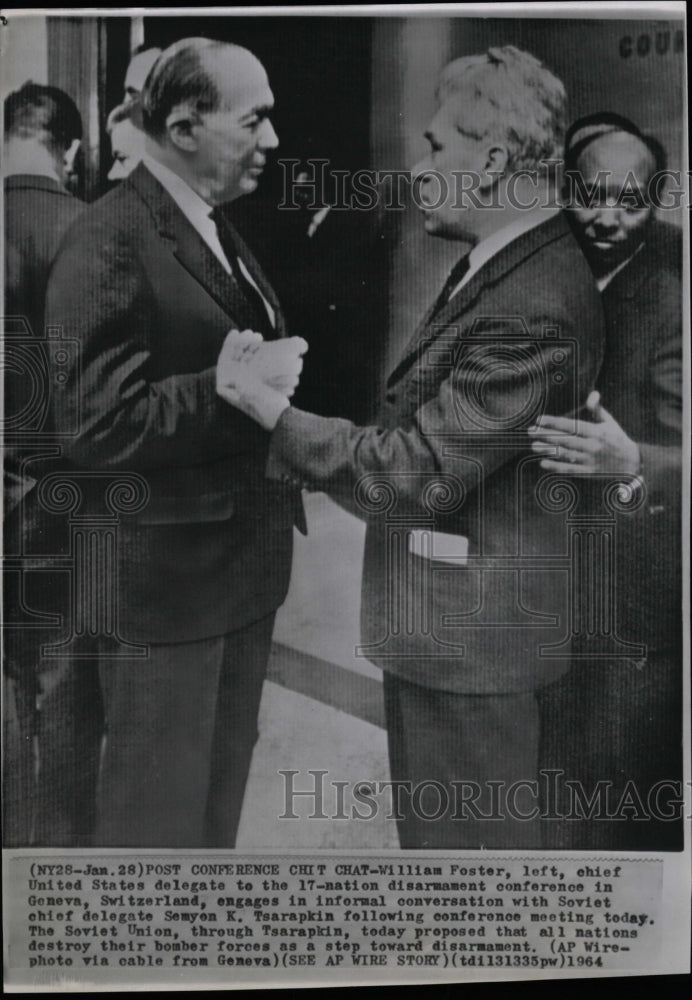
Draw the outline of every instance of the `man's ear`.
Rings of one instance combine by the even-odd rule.
[[[74,173],[74,169],[75,159],[79,150],[81,143],[79,139],[74,139],[71,144],[65,152],[63,156],[63,170],[66,175],[70,175]]]
[[[481,172],[481,190],[493,187],[504,174],[505,174],[509,157],[508,150],[504,146],[496,144],[488,147],[485,153],[483,170]]]
[[[188,153],[196,152],[198,143],[195,131],[196,127],[199,123],[199,114],[188,104],[180,104],[173,108],[169,113],[166,119],[166,132],[171,143],[179,149]]]

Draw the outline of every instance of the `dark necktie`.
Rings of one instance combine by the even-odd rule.
[[[272,325],[263,299],[259,292],[246,277],[239,263],[239,258],[232,232],[221,211],[217,207],[209,215],[215,224],[220,244],[230,266],[232,279],[241,292],[247,304],[249,320],[248,325],[268,339],[276,338],[276,331]]]
[[[469,254],[466,254],[457,262],[451,270],[447,279],[434,305],[432,316],[435,316],[447,305],[454,290],[461,281],[468,271],[470,266]]]

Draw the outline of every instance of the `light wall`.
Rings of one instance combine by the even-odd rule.
[[[665,144],[671,169],[682,169],[685,58],[680,46],[683,21],[602,19],[564,20],[554,18],[427,17],[380,19],[374,27],[373,55],[371,143],[373,166],[379,169],[409,169],[427,148],[422,136],[435,108],[434,90],[440,69],[453,58],[485,51],[491,46],[512,44],[537,56],[566,84],[571,121],[595,111],[612,110],[632,119],[646,132],[651,132]],[[387,228],[391,244],[390,317],[386,370],[390,368],[413,332],[414,326],[441,287],[448,270],[466,248],[457,243],[435,240],[424,233],[419,213],[413,207],[403,212],[387,212]],[[666,213],[667,220],[681,224],[683,211]]]
[[[3,98],[20,87],[29,80],[41,84],[48,84],[48,50],[46,17],[35,15],[20,15],[7,10],[8,24],[2,28],[2,54],[0,76]]]

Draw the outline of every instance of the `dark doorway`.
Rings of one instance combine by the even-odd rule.
[[[380,370],[386,335],[387,295],[384,242],[380,237],[376,212],[345,208],[333,208],[311,235],[307,235],[315,210],[311,192],[284,199],[286,178],[295,177],[302,168],[312,177],[311,159],[328,160],[327,178],[335,171],[352,172],[370,167],[370,80],[372,20],[367,18],[243,17],[228,16],[221,18],[144,18],[145,44],[164,48],[182,37],[198,35],[241,44],[251,50],[265,66],[276,102],[272,120],[280,141],[256,192],[233,203],[228,209],[229,216],[259,259],[277,291],[291,332],[305,337],[310,346],[295,404],[326,415],[346,416],[359,421],[368,418]],[[302,204],[299,210],[277,208],[282,201]],[[300,161],[294,168],[282,167],[280,160]],[[316,201],[332,196],[318,187]]]

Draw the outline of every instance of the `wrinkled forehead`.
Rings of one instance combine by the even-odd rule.
[[[588,183],[594,183],[609,190],[619,188],[626,184],[634,184],[640,188],[647,188],[656,167],[654,156],[643,141],[630,133],[616,132],[604,135],[592,141],[579,157],[577,165],[579,172]]]

